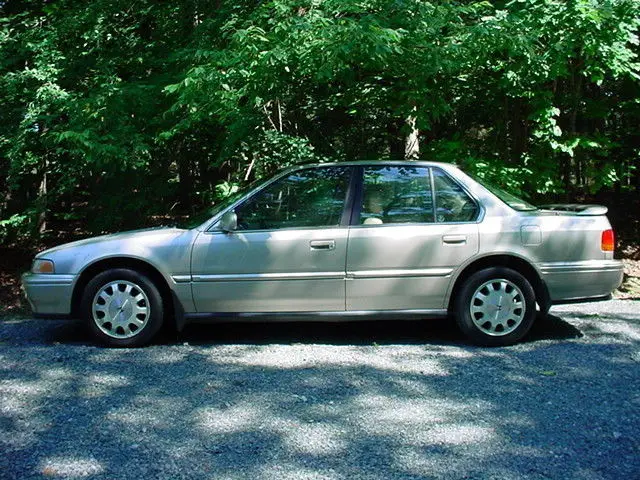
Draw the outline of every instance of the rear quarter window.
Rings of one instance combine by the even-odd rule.
[[[464,190],[458,183],[441,170],[433,168],[433,175],[436,205],[436,220],[438,223],[457,222],[467,222],[476,220],[480,210],[477,204]]]

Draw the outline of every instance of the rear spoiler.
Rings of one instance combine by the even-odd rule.
[[[549,204],[540,206],[538,207],[542,210],[564,212],[569,212],[583,216],[591,216],[606,215],[608,209],[606,206],[590,204]]]

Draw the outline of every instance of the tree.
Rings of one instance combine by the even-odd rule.
[[[640,4],[633,0],[430,1],[410,0],[274,0],[269,2],[181,0],[172,2],[139,1],[13,0],[0,3],[0,189],[0,234],[54,229],[71,222],[95,232],[138,226],[143,217],[187,214],[233,191],[236,186],[291,164],[312,161],[409,157],[460,163],[472,171],[532,198],[566,195],[572,198],[612,188],[622,191],[639,187],[640,69],[637,56]]]

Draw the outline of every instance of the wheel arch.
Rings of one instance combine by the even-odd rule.
[[[97,275],[105,271],[118,268],[124,268],[133,270],[146,276],[153,282],[160,291],[165,308],[166,314],[172,315],[175,307],[175,297],[169,284],[164,276],[157,268],[147,261],[133,257],[119,256],[100,259],[89,265],[81,272],[73,290],[71,306],[73,316],[78,317],[80,313],[82,296],[87,284]],[[172,317],[171,322],[175,321]]]
[[[475,273],[486,268],[497,267],[504,267],[509,268],[523,275],[529,282],[533,288],[540,311],[546,314],[551,306],[551,299],[546,285],[533,265],[529,262],[521,257],[510,254],[493,254],[477,259],[464,267],[462,271],[458,274],[450,293],[447,307],[449,312],[452,313],[455,299],[466,280]]]

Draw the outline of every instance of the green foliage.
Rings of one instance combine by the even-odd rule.
[[[329,159],[317,154],[314,148],[306,139],[272,130],[266,130],[248,142],[243,142],[237,151],[242,157],[249,160],[253,166],[252,170],[256,178],[263,178],[271,175],[280,169],[299,164],[325,161]]]
[[[219,199],[224,199],[229,197],[233,195],[239,191],[239,185],[236,183],[228,182],[224,182],[219,184],[215,188],[215,193]]]
[[[95,232],[140,225],[143,216],[187,213],[231,194],[237,186],[293,164],[331,160],[402,157],[411,119],[415,120],[423,159],[460,163],[473,172],[529,197],[592,194],[604,189],[631,190],[639,186],[640,63],[638,58],[640,3],[635,0],[424,1],[420,0],[273,0],[268,2],[183,0],[173,2],[101,0],[95,2],[11,0],[0,3],[0,186],[0,218],[14,219],[4,226],[33,224],[27,218],[78,221]]]
[[[35,213],[31,211],[24,214],[15,214],[8,218],[0,221],[0,242],[5,243],[13,242],[21,238],[32,236],[34,233],[34,227],[35,223],[33,213]]]

